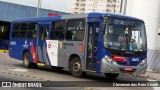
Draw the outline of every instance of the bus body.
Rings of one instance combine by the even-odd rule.
[[[147,66],[146,62],[147,58],[147,47],[146,34],[144,24],[142,20],[136,18],[125,16],[113,14],[95,13],[89,13],[85,14],[69,15],[50,17],[36,18],[20,19],[14,20],[11,25],[10,41],[9,46],[9,56],[16,59],[23,60],[24,67],[33,67],[39,65],[57,67],[61,67],[68,68],[72,75],[77,77],[81,77],[85,72],[89,72],[104,73],[108,77],[112,78],[116,78],[120,74],[126,73],[129,74],[144,74]]]

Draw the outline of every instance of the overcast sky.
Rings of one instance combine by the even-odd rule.
[[[69,0],[42,0],[42,2],[41,7],[46,9],[50,9],[58,11],[66,12],[67,10],[67,4]],[[0,0],[0,1],[9,2],[13,3],[18,4],[24,5],[37,7],[38,0]]]

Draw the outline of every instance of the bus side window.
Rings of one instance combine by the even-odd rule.
[[[52,24],[52,28],[51,32],[50,39],[57,40],[64,40],[64,35],[65,33],[64,32],[66,28],[66,22],[64,21],[60,21],[56,22],[53,22]]]
[[[37,24],[38,23],[31,22],[33,23],[29,23],[28,31],[27,36],[27,38],[35,39],[36,37]]]
[[[21,23],[20,28],[20,38],[26,38],[27,36],[28,23]]]
[[[19,33],[20,27],[20,23],[13,23],[13,27],[12,30],[13,28],[12,34],[12,38],[19,38]]]
[[[84,39],[84,35],[85,25],[85,21],[83,20],[70,20],[68,23],[68,25],[66,33],[66,40],[73,41],[83,41]]]

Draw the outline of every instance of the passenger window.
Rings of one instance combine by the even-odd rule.
[[[19,38],[26,38],[27,36],[28,23],[21,23],[20,28],[20,33],[18,34],[20,34]]]
[[[13,31],[16,31],[20,29],[20,23],[14,23],[13,26]]]
[[[19,38],[26,38],[27,36],[28,23],[21,23],[19,35],[20,35]]]
[[[28,23],[21,23],[20,30],[27,31],[28,25]]]
[[[36,38],[36,35],[37,23],[31,22],[33,23],[26,23],[22,22],[24,23],[15,23],[13,24],[13,28],[12,37],[15,38],[32,38],[32,39]]]
[[[35,39],[36,37],[37,24],[38,23],[29,23],[28,31],[27,36],[27,38]]]
[[[68,25],[66,33],[66,40],[73,41],[83,41],[84,39],[84,35],[85,25],[85,21],[83,20],[71,20],[73,21],[68,21]]]
[[[19,33],[20,27],[20,23],[14,23],[13,25],[12,38],[19,38]]]
[[[57,22],[53,22],[52,24],[52,28],[51,32],[50,39],[55,40],[64,40],[64,38],[66,27],[66,22],[64,21],[61,21]]]

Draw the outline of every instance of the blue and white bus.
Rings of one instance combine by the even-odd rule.
[[[21,19],[13,20],[11,26],[10,40],[9,47],[9,53],[10,57],[21,60],[23,60],[24,66],[28,68],[33,67],[37,67],[37,65],[46,66],[50,66],[53,68],[67,68],[73,76],[77,77],[81,77],[87,72],[104,73],[106,77],[115,79],[119,74],[144,74],[146,71],[147,63],[147,44],[145,26],[143,20],[127,16],[113,14],[97,13],[86,13],[88,14],[67,15],[51,17],[33,18]]]

